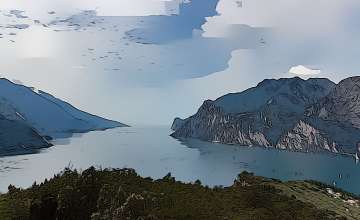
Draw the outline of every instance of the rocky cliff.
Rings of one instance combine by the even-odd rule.
[[[327,96],[323,98],[320,102],[308,109],[311,113],[308,115],[315,115],[324,120],[334,121],[357,128],[360,128],[360,77],[351,77],[341,81]]]
[[[356,153],[357,145],[360,141],[360,133],[358,129],[360,125],[360,77],[352,77],[342,81],[337,85],[327,79],[313,79],[305,80],[298,78],[290,78],[275,80],[265,80],[254,87],[239,93],[225,95],[214,101],[205,101],[196,114],[184,120],[177,119],[177,126],[173,127],[174,132],[171,136],[178,138],[196,138],[207,141],[250,146],[254,145],[266,147],[272,147],[285,150],[308,152],[330,151],[336,153]]]
[[[327,138],[322,135],[320,131],[313,127],[309,124],[302,121],[300,121],[293,129],[289,131],[281,137],[275,147],[279,149],[307,152],[328,151],[338,153],[338,151],[336,143],[331,141]]]
[[[235,116],[231,114],[227,114],[222,108],[215,105],[212,101],[208,100],[203,104],[195,115],[185,120],[183,125],[172,134],[173,137],[197,138],[208,141],[230,144],[253,145],[269,146],[270,145],[264,134],[259,131],[256,131],[250,127],[254,121],[255,115],[239,115]]]

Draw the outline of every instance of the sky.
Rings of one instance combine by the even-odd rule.
[[[256,84],[266,78],[274,78],[300,76],[305,79],[311,77],[326,77],[336,82],[348,76],[359,75],[358,60],[360,53],[359,34],[360,18],[360,2],[356,0],[319,0],[315,2],[310,0],[195,0],[189,1],[175,0],[171,1],[151,0],[35,0],[30,2],[22,0],[2,0],[0,7],[0,47],[3,55],[0,61],[0,75],[9,79],[50,93],[86,111],[135,126],[150,125],[170,125],[176,116],[187,117],[195,113],[204,100],[213,99],[231,92],[239,92]]]

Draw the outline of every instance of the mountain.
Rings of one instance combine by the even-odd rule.
[[[329,80],[321,78],[304,80],[295,76],[295,78],[286,78],[265,80],[254,87],[239,93],[229,94],[219,98],[214,101],[209,100],[205,101],[196,114],[184,120],[176,119],[176,124],[173,128],[174,132],[171,136],[178,138],[197,138],[207,141],[251,146],[252,145],[282,149],[286,150],[308,152],[329,151],[337,153],[356,153],[357,145],[360,140],[359,136],[360,120],[360,77],[353,77],[342,81],[337,85]]]
[[[176,117],[178,118],[175,118],[171,127],[171,129],[175,131],[176,130],[177,130],[183,126],[186,120],[184,120],[180,118]]]
[[[55,137],[70,135],[73,133],[80,133],[95,130],[101,130],[118,127],[127,126],[118,122],[102,118],[82,111],[63,101],[52,96],[42,91],[36,92],[31,88],[21,85],[15,84],[6,79],[0,79],[0,126],[1,130],[0,137],[0,155],[7,154],[14,154],[10,152],[31,152],[35,149],[51,146],[48,140]]]
[[[24,123],[18,121],[8,120],[1,116],[0,117],[0,156],[4,156],[22,154],[35,153],[38,149],[49,147],[53,145],[50,142],[40,135],[31,127]]]
[[[252,112],[258,110],[266,105],[275,106],[282,106],[288,110],[296,112],[303,111],[303,108],[298,108],[317,101],[322,97],[326,96],[335,85],[334,83],[327,79],[314,79],[304,80],[298,77],[293,78],[282,78],[277,80],[273,79],[267,79],[258,84],[257,86],[244,91],[244,92],[229,94],[219,98],[214,103],[215,105],[223,108],[226,113]]]
[[[336,121],[353,126],[353,127],[360,128],[360,77],[352,77],[342,80],[331,92],[331,93],[319,102],[317,106],[314,106],[314,109],[319,117],[325,120],[329,120]]]
[[[345,152],[352,152],[355,148],[359,154],[360,150],[358,147],[360,140],[359,136],[360,122],[360,77],[358,76],[347,78],[339,82],[331,92],[325,97],[315,104],[306,109],[306,115],[310,117],[327,135],[337,140],[337,144],[341,146]]]
[[[94,115],[88,113],[80,110],[76,108],[70,104],[59,99],[45,92],[39,90],[38,94],[42,97],[46,99],[60,107],[62,110],[66,112],[74,118],[81,121],[87,123],[81,128],[79,128],[80,132],[95,130],[102,130],[110,128],[121,127],[128,127],[128,125],[114,121],[110,120]]]

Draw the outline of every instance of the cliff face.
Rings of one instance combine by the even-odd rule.
[[[249,114],[247,119],[243,116],[236,116],[226,113],[219,107],[215,105],[212,101],[209,100],[204,102],[204,103],[196,114],[185,121],[183,125],[172,134],[173,137],[197,138],[208,141],[224,143],[229,144],[252,145],[270,146],[269,142],[261,132],[255,131],[249,127],[252,123],[254,119]],[[241,120],[242,117],[245,120]]]
[[[353,153],[357,151],[357,145],[360,141],[359,129],[360,125],[360,100],[358,100],[360,93],[360,78],[354,77],[345,80],[337,85],[326,79],[315,79],[303,80],[299,78],[272,80],[265,80],[255,87],[240,93],[226,95],[214,101],[205,101],[196,114],[184,120],[179,121],[172,136],[176,138],[196,138],[207,141],[250,146],[254,145],[266,147],[273,147],[284,150],[308,152],[328,151],[336,153],[340,152]]]
[[[281,149],[285,149],[289,150],[307,152],[328,151],[332,152],[337,153],[339,152],[337,148],[336,143],[331,141],[322,135],[320,131],[308,124],[302,121],[300,121],[295,127],[280,138],[275,148]]]
[[[307,123],[301,120],[296,123],[294,127],[284,134],[280,136],[276,142],[272,142],[269,137],[271,134],[270,130],[272,126],[266,124],[269,119],[263,118],[263,127],[256,126],[260,119],[258,115],[249,113],[235,116],[224,112],[221,107],[215,106],[213,102],[208,100],[204,103],[196,114],[185,121],[182,127],[176,130],[172,135],[173,137],[180,138],[198,138],[206,141],[230,144],[234,144],[250,146],[274,147],[279,149],[293,151],[309,152],[328,151],[337,153],[338,151],[336,144],[321,134],[321,132]]]
[[[335,121],[357,128],[360,128],[360,77],[352,77],[343,80],[325,97],[316,105],[312,106],[313,114],[319,117],[324,120]]]
[[[181,127],[182,127],[185,122],[186,121],[180,118],[175,118],[171,127],[171,130],[175,131],[179,129]]]

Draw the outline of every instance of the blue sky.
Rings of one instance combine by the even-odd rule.
[[[358,75],[358,58],[360,54],[359,35],[359,2],[355,0],[319,0],[315,2],[308,0],[243,0],[241,4],[234,0],[193,0],[193,2],[149,0],[60,1],[36,0],[37,5],[18,0],[4,0],[0,7],[0,34],[0,47],[4,55],[0,61],[0,75],[49,92],[82,108],[87,111],[114,119],[131,125],[170,124],[175,116],[185,117],[195,112],[205,99],[213,99],[226,93],[240,91],[256,84],[265,78],[291,77],[297,75],[304,77],[327,77],[335,81],[351,75]],[[10,13],[11,9],[25,10],[20,17]],[[12,28],[20,24],[29,24],[27,29]]]

